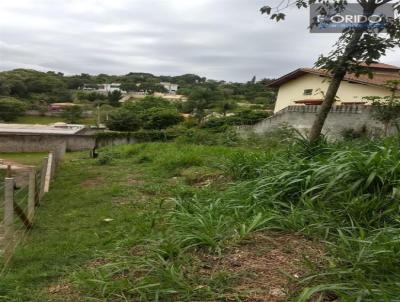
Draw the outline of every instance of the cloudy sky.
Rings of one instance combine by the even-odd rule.
[[[238,81],[247,81],[255,74],[258,78],[267,77],[276,77],[299,67],[312,66],[319,54],[328,52],[331,46],[337,38],[337,34],[310,34],[307,29],[308,11],[290,10],[287,21],[277,24],[259,13],[259,8],[266,4],[268,0],[0,0],[0,71],[16,68],[32,68],[40,70],[54,70],[69,74],[84,73],[93,73],[125,74],[129,72],[150,72],[155,74],[174,75],[186,73],[193,73],[215,79]],[[389,54],[383,62],[400,65],[400,52],[396,51]]]

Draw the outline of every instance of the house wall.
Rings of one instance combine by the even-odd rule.
[[[280,86],[274,111],[275,113],[289,106],[295,105],[295,101],[310,99],[321,99],[329,86],[329,78],[311,74],[307,74],[290,81]],[[390,95],[390,91],[387,89],[379,87],[370,86],[342,81],[337,94],[339,100],[336,104],[340,104],[340,101],[345,102],[363,102],[363,97],[370,96],[378,96],[382,97]],[[303,95],[305,89],[313,89],[313,94],[309,96]]]

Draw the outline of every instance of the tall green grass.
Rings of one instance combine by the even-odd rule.
[[[285,154],[234,154],[225,166],[227,172],[236,180],[241,180],[218,198],[176,200],[176,209],[172,212],[171,226],[184,247],[204,247],[211,251],[220,252],[226,246],[243,238],[250,233],[262,229],[268,228],[295,231],[326,242],[328,256],[327,267],[302,281],[307,288],[299,297],[299,301],[305,301],[317,293],[338,297],[341,301],[398,301],[400,296],[399,284],[400,246],[400,155],[399,142],[395,139],[391,140],[359,143],[355,145],[322,142],[319,146],[308,146],[304,141],[296,142]]]
[[[238,149],[222,153],[224,161],[214,165],[225,170],[227,178],[233,180],[227,189],[201,192],[174,198],[163,219],[166,223],[161,233],[142,243],[146,248],[145,256],[141,255],[116,261],[93,270],[89,275],[86,270],[76,275],[76,282],[98,294],[100,287],[103,297],[109,298],[118,295],[127,300],[134,298],[143,301],[203,301],[220,297],[219,293],[229,286],[230,278],[217,276],[203,280],[196,270],[199,266],[192,252],[200,252],[222,254],[226,248],[242,240],[255,231],[270,229],[297,232],[325,243],[326,249],[325,267],[315,266],[315,272],[299,281],[300,288],[305,288],[298,296],[298,301],[307,301],[313,296],[318,296],[322,299],[345,301],[400,301],[400,202],[400,142],[396,139],[338,143],[328,143],[325,139],[311,146],[302,138],[287,146],[287,150],[280,149],[276,152],[251,152]],[[206,163],[210,150],[205,147],[182,145],[182,150],[156,155],[153,150],[146,153],[142,144],[138,147],[128,147],[112,158],[132,158],[132,161],[148,164],[165,176],[172,177],[181,169]],[[125,267],[136,267],[126,271],[130,278],[118,278]],[[216,146],[211,152],[223,152]],[[207,286],[198,287],[199,283]]]

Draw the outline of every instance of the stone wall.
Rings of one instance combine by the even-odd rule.
[[[54,150],[60,146],[65,144],[67,151],[77,151],[90,150],[95,147],[102,147],[112,145],[117,145],[135,142],[131,139],[123,138],[103,138],[97,139],[95,135],[84,135],[80,134],[72,135],[30,134],[0,134],[0,152],[47,152],[51,150]]]
[[[371,116],[370,108],[367,106],[334,106],[329,114],[323,129],[323,133],[331,137],[340,137],[345,129],[361,130],[365,126],[368,132],[375,134],[382,132],[383,126],[380,122],[374,120]],[[306,134],[311,127],[314,120],[319,109],[319,106],[289,106],[270,117],[252,126],[242,126],[238,127],[240,133],[244,135],[250,132],[260,134],[272,131],[282,125],[285,124],[293,127]]]

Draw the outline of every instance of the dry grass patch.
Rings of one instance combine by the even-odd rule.
[[[221,257],[204,254],[201,257],[205,264],[202,269],[202,274],[211,275],[218,271],[224,271],[234,275],[240,276],[239,280],[233,287],[233,292],[226,297],[227,301],[237,301],[235,297],[242,296],[242,301],[251,302],[270,302],[285,301],[294,292],[298,291],[295,281],[307,275],[310,271],[306,264],[307,261],[318,264],[322,263],[322,258],[324,254],[322,247],[318,244],[298,235],[288,234],[258,233],[253,235],[242,244],[231,248]]]
[[[209,186],[214,183],[222,184],[228,181],[224,175],[223,171],[204,166],[193,166],[188,168],[187,168],[180,171],[179,176],[183,177],[187,184],[196,187],[205,187]]]
[[[101,176],[96,177],[87,179],[81,183],[82,187],[87,188],[93,188],[101,186],[105,184],[105,179]]]

